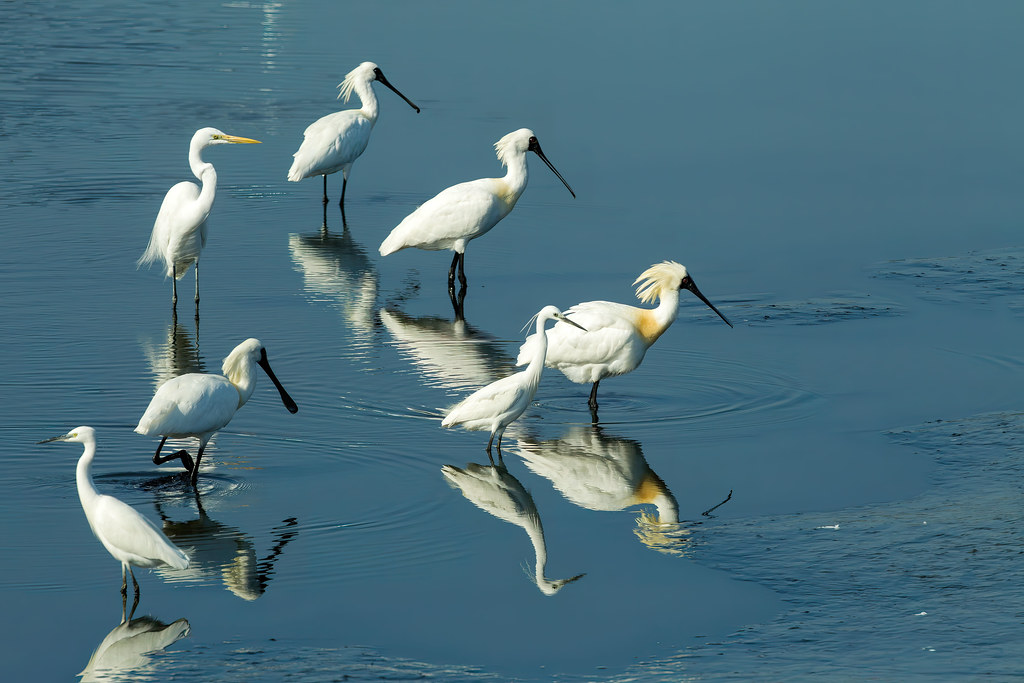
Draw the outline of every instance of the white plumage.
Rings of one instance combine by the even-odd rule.
[[[636,279],[637,297],[643,302],[660,301],[655,309],[645,309],[607,301],[584,302],[570,308],[565,312],[585,328],[585,332],[557,323],[546,335],[547,346],[546,365],[559,370],[574,383],[593,383],[589,403],[592,409],[597,410],[596,394],[599,382],[605,378],[628,373],[640,365],[648,349],[671,325],[678,315],[679,291],[686,288],[713,310],[732,328],[731,323],[702,294],[683,265],[672,261],[666,261],[650,267]],[[532,334],[521,347],[516,365],[530,362],[544,337]]]
[[[256,379],[256,365],[262,367],[277,389],[286,408],[292,413],[297,412],[297,406],[277,379],[268,362],[266,351],[258,339],[250,338],[238,345],[224,360],[222,368],[223,375],[199,373],[190,373],[171,379],[159,387],[135,430],[138,434],[162,437],[153,459],[157,465],[172,459],[181,458],[195,484],[203,451],[213,434],[228,424],[236,413],[247,401],[254,391]],[[167,438],[184,438],[193,437],[199,439],[199,449],[194,462],[185,450],[161,458],[160,452]]]
[[[489,430],[491,434],[486,450],[490,456],[493,439],[497,434],[499,458],[501,451],[501,438],[505,428],[522,414],[533,400],[542,374],[547,344],[543,342],[535,348],[526,370],[498,380],[478,390],[452,408],[442,422],[443,428],[460,425],[469,430]],[[545,321],[553,319],[564,321],[571,325],[577,324],[569,320],[554,306],[546,306],[536,316],[536,330],[538,335],[543,334]]]
[[[460,283],[465,287],[464,254],[468,242],[486,233],[511,212],[526,187],[528,178],[526,155],[529,151],[535,152],[563,183],[575,198],[573,191],[543,153],[533,132],[525,128],[506,134],[495,145],[498,159],[508,170],[503,178],[484,178],[451,186],[423,204],[396,226],[379,247],[382,257],[409,247],[427,250],[451,250],[455,252],[449,272],[449,288],[453,288],[457,264]]]
[[[92,480],[91,467],[96,451],[95,431],[92,427],[81,426],[67,433],[41,442],[64,441],[84,444],[84,451],[78,462],[76,474],[78,494],[88,522],[94,534],[112,556],[122,564],[122,596],[127,596],[126,572],[131,574],[136,597],[140,591],[131,566],[148,568],[166,565],[175,569],[187,569],[190,561],[185,553],[171,543],[156,525],[133,508],[114,497],[99,493]]]
[[[176,280],[184,276],[189,267],[196,264],[196,280],[195,303],[199,303],[198,263],[201,251],[207,240],[207,221],[216,195],[217,175],[213,165],[201,158],[202,151],[208,146],[231,143],[256,144],[260,141],[226,134],[215,128],[206,127],[196,131],[191,140],[189,150],[189,163],[193,174],[202,184],[201,188],[194,183],[185,181],[176,184],[166,193],[153,227],[150,240],[146,250],[138,262],[139,266],[160,263],[164,266],[166,277],[172,278],[172,303],[177,303]]]
[[[353,92],[357,94],[361,102],[360,109],[345,110],[329,114],[315,121],[305,129],[303,142],[294,154],[294,160],[288,172],[288,180],[294,182],[318,175],[324,175],[324,190],[323,203],[327,205],[326,176],[340,170],[343,174],[343,187],[339,203],[344,214],[344,198],[347,179],[353,163],[364,152],[379,114],[378,102],[371,86],[373,81],[378,81],[397,94],[419,113],[420,109],[388,82],[378,66],[372,62],[364,62],[347,74],[341,85],[338,97],[347,103]]]

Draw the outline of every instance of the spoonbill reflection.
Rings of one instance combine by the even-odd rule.
[[[548,347],[545,365],[559,370],[573,383],[593,383],[589,401],[590,410],[597,411],[597,389],[602,379],[628,373],[640,365],[649,347],[670,327],[678,315],[679,291],[688,289],[732,327],[731,323],[700,291],[684,266],[671,260],[651,266],[636,279],[637,297],[644,303],[659,301],[657,308],[646,309],[605,301],[584,302],[571,307],[565,312],[587,329],[581,332],[557,323],[546,335]],[[532,362],[538,346],[546,337],[539,334],[529,336],[520,350],[516,365]]]
[[[97,647],[83,671],[78,674],[81,678],[81,683],[118,680],[127,680],[121,677],[131,673],[131,680],[143,680],[148,670],[152,669],[154,663],[148,655],[165,649],[178,640],[190,634],[190,624],[183,618],[167,624],[149,616],[136,619],[128,618],[108,633]]]
[[[541,342],[535,345],[527,369],[496,381],[478,390],[452,408],[442,422],[443,427],[461,425],[470,430],[490,430],[490,437],[486,449],[489,457],[495,434],[498,438],[497,447],[500,458],[502,435],[506,427],[523,413],[532,401],[536,393],[544,366],[547,344],[543,329],[546,322],[553,319],[584,329],[561,313],[555,306],[545,306],[536,316],[536,334]]]
[[[136,603],[139,596],[139,587],[131,567],[136,566],[147,568],[166,566],[180,570],[189,568],[189,560],[185,553],[171,543],[156,525],[133,508],[116,498],[99,493],[92,480],[91,467],[96,451],[95,429],[88,426],[81,426],[67,433],[39,442],[40,444],[58,441],[80,443],[84,445],[84,451],[78,462],[76,476],[79,498],[89,524],[94,534],[112,556],[120,562],[122,567],[122,583],[121,592],[124,606],[127,594],[127,573],[131,575]]]
[[[261,560],[257,555],[253,537],[238,528],[217,521],[208,516],[197,491],[195,501],[199,517],[187,520],[172,520],[164,511],[158,499],[156,507],[163,524],[163,532],[175,542],[191,548],[191,567],[176,577],[185,580],[219,580],[233,594],[247,601],[256,600],[264,594],[274,574],[274,566],[287,544],[298,535],[296,518],[287,518],[270,531],[275,543]]]
[[[420,109],[393,86],[375,63],[367,61],[362,63],[347,74],[341,84],[338,98],[347,103],[354,91],[361,101],[360,109],[345,110],[326,115],[309,125],[303,133],[304,138],[299,148],[294,154],[294,160],[288,172],[288,180],[294,182],[318,175],[323,175],[323,204],[327,205],[327,176],[341,170],[343,174],[343,185],[339,202],[344,220],[344,201],[347,179],[354,161],[364,152],[379,114],[378,101],[371,85],[375,80],[394,92],[419,113]]]
[[[479,508],[498,518],[521,527],[526,531],[534,548],[535,556],[535,569],[533,579],[544,594],[553,595],[567,584],[577,580],[586,574],[580,574],[569,578],[553,580],[546,577],[547,551],[542,524],[533,498],[518,480],[508,472],[500,457],[497,465],[485,466],[470,462],[464,469],[445,464],[441,471],[449,483]]]
[[[268,361],[266,351],[258,339],[250,338],[240,344],[223,360],[222,375],[195,373],[185,374],[165,382],[156,392],[135,430],[138,434],[162,437],[152,461],[159,465],[173,459],[180,459],[191,475],[192,484],[196,484],[201,459],[206,446],[213,434],[228,424],[237,410],[247,402],[255,388],[257,364],[263,369],[278,390],[283,403],[289,412],[294,413],[299,409],[274,374]],[[160,452],[168,438],[182,438],[193,437],[199,439],[199,448],[194,461],[186,450],[180,450],[167,456],[160,456]]]
[[[526,187],[528,178],[526,154],[531,151],[537,154],[562,182],[575,198],[572,189],[543,153],[535,135],[531,130],[524,128],[505,135],[495,144],[498,160],[508,169],[504,178],[484,178],[451,186],[423,204],[396,226],[379,247],[382,257],[409,247],[427,250],[454,250],[454,254],[448,277],[448,288],[453,291],[456,266],[460,283],[465,288],[464,256],[467,243],[486,233],[511,212]]]
[[[153,227],[148,247],[138,262],[139,266],[160,262],[165,268],[165,276],[172,278],[172,306],[177,302],[176,281],[184,276],[190,266],[195,263],[195,300],[198,316],[199,290],[198,264],[200,253],[207,240],[207,220],[214,201],[217,183],[217,175],[213,165],[201,158],[202,151],[208,146],[228,143],[257,144],[261,141],[226,134],[215,128],[207,127],[196,131],[192,138],[189,149],[189,163],[193,174],[202,184],[201,188],[192,182],[184,181],[172,186],[165,196]]]

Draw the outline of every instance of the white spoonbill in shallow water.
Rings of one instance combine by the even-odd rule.
[[[536,316],[536,333],[542,341],[534,347],[528,366],[525,370],[498,380],[478,390],[452,408],[442,422],[443,428],[460,425],[469,430],[489,430],[491,434],[486,449],[490,457],[493,438],[498,436],[497,449],[501,458],[501,438],[507,426],[521,416],[535,396],[543,370],[547,345],[543,334],[546,321],[554,319],[584,329],[561,313],[555,306],[545,306]]]
[[[223,361],[222,369],[223,375],[196,373],[185,374],[169,380],[159,387],[135,430],[138,434],[162,437],[152,460],[157,465],[179,458],[191,475],[191,482],[195,485],[203,452],[212,436],[230,422],[234,415],[250,398],[255,388],[257,365],[263,369],[279,391],[283,404],[293,414],[299,410],[271,369],[265,349],[259,339],[251,338],[238,345]],[[187,451],[181,450],[167,456],[160,456],[160,452],[168,438],[184,438],[193,437],[199,439],[199,448],[194,461]]]
[[[464,267],[465,250],[468,242],[486,233],[511,212],[527,185],[528,175],[526,154],[531,151],[536,153],[575,197],[572,189],[543,153],[535,135],[531,130],[524,128],[505,135],[494,145],[500,162],[508,169],[503,178],[486,178],[462,183],[449,187],[420,206],[395,227],[378,249],[383,256],[411,247],[427,250],[449,250],[455,251],[448,275],[448,289],[454,289],[456,265],[461,286],[466,287]]]
[[[93,483],[91,467],[96,451],[95,429],[88,426],[81,426],[67,433],[38,443],[61,441],[80,443],[84,445],[84,451],[78,462],[76,475],[78,494],[88,522],[94,534],[112,556],[122,564],[122,598],[127,599],[127,573],[131,574],[136,602],[139,595],[139,586],[132,570],[132,565],[147,568],[166,566],[179,570],[188,569],[190,562],[186,554],[173,544],[153,522],[120,500],[109,495],[100,494]]]
[[[647,309],[606,301],[582,302],[570,308],[565,312],[587,329],[583,333],[569,326],[557,324],[545,335],[530,335],[520,349],[517,364],[531,363],[545,338],[547,344],[546,365],[559,370],[574,383],[593,383],[588,404],[593,411],[597,410],[597,390],[601,379],[629,373],[640,365],[648,349],[672,324],[677,317],[680,290],[689,290],[732,327],[731,323],[699,290],[684,266],[673,261],[664,261],[647,269],[632,283],[637,286],[637,296],[644,304],[659,300],[657,308]]]
[[[203,161],[201,154],[209,146],[228,143],[257,144],[261,141],[226,134],[215,128],[207,127],[199,130],[193,135],[189,149],[189,163],[193,174],[201,182],[201,187],[189,181],[178,182],[165,195],[152,231],[148,247],[138,262],[139,266],[160,262],[165,268],[165,276],[172,278],[172,305],[177,303],[176,281],[184,276],[190,266],[195,263],[195,302],[198,308],[199,298],[199,257],[207,239],[207,220],[214,202],[217,184],[217,174],[212,163]]]
[[[327,205],[327,176],[341,170],[343,174],[343,184],[339,204],[344,218],[344,201],[347,179],[353,164],[366,148],[379,113],[378,102],[371,85],[375,80],[395,92],[419,114],[420,109],[393,86],[375,63],[367,61],[350,71],[339,85],[340,91],[338,97],[347,102],[354,91],[362,102],[359,109],[345,110],[329,114],[315,121],[305,129],[303,142],[294,154],[294,160],[288,173],[288,180],[293,182],[319,175],[323,176],[323,205]]]

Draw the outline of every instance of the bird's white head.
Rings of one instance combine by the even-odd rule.
[[[238,374],[244,368],[242,366],[251,367],[249,364],[258,362],[261,359],[264,348],[260,340],[253,338],[249,338],[236,346],[223,361],[222,367],[222,371],[225,376],[230,378]]]
[[[39,444],[57,441],[63,441],[81,443],[95,442],[95,429],[89,426],[80,426],[65,434],[57,436],[38,442]]]
[[[539,323],[538,329],[540,329],[546,321],[554,319],[567,323],[580,329],[586,332],[586,329],[564,315],[556,306],[548,305],[543,308],[531,318],[523,328],[524,331],[529,325],[535,321]]]
[[[232,143],[245,144],[260,144],[260,141],[228,134],[216,128],[211,127],[208,127],[197,130],[193,137],[191,146],[201,149],[211,145]]]
[[[652,302],[659,298],[664,291],[673,290],[679,290],[683,282],[688,276],[687,269],[682,265],[673,261],[665,261],[652,266],[639,275],[633,284],[637,286],[636,297],[646,304]]]
[[[376,75],[379,71],[378,65],[369,61],[365,61],[346,74],[344,80],[338,84],[339,91],[338,98],[344,102],[348,102],[358,82],[359,83],[369,83],[376,79]]]
[[[496,150],[498,160],[501,162],[503,166],[507,166],[510,158],[515,155],[524,155],[529,151],[531,139],[536,140],[536,137],[532,130],[525,128],[508,133],[496,142],[494,146]]]

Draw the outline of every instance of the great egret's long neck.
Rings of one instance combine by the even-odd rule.
[[[205,161],[200,157],[204,146],[196,145],[190,145],[189,162],[191,170],[195,177],[200,180],[201,189],[198,204],[208,214],[214,202],[217,184],[217,175],[213,164]]]
[[[379,111],[378,101],[370,81],[359,81],[354,87],[355,92],[359,96],[361,103],[360,112],[370,121],[371,125],[375,123],[378,117]]]
[[[97,498],[100,495],[94,485],[91,473],[91,466],[96,450],[96,444],[94,440],[84,442],[84,451],[78,462],[76,472],[76,477],[78,492],[83,506],[86,506],[87,501]]]

